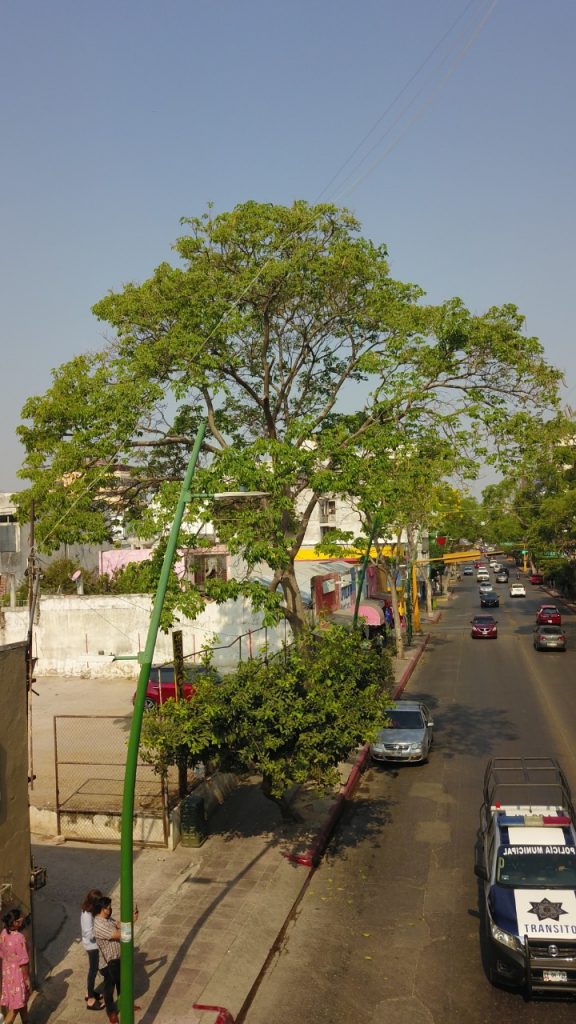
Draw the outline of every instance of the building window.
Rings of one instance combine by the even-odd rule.
[[[207,579],[219,579],[223,581],[227,581],[227,556],[222,554],[214,554],[188,553],[186,556],[186,570],[187,578],[198,587],[203,587]]]
[[[329,534],[333,533],[335,527],[332,525],[320,525],[320,534],[321,538],[325,537]]]
[[[4,513],[0,515],[0,552],[16,552],[19,550],[18,545],[18,533],[17,520],[15,515],[10,513]]]
[[[336,512],[336,503],[335,499],[323,498],[319,502],[319,515],[321,523],[328,523],[332,526],[335,522]]]

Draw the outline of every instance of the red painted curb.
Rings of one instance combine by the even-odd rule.
[[[328,841],[347,800],[351,797],[357,785],[369,755],[369,744],[365,744],[358,755],[347,780],[343,785],[326,820],[317,833],[309,849],[299,854],[283,854],[291,862],[305,866],[311,869],[317,866],[327,845]],[[430,634],[427,634],[417,651],[413,659],[404,672],[399,682],[392,693],[392,699],[396,699],[403,691],[430,639]]]
[[[234,1024],[234,1018],[227,1009],[215,1005],[193,1004],[193,1009],[204,1011],[216,1012],[217,1016],[215,1019],[214,1024]]]

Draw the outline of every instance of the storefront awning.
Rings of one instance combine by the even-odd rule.
[[[358,618],[364,620],[367,625],[374,626],[380,626],[384,624],[385,620],[384,614],[381,602],[372,599],[364,598],[359,605]],[[334,621],[339,621],[343,623],[350,623],[354,615],[354,605],[345,609],[339,609],[331,613],[329,617]]]
[[[383,608],[381,602],[374,599],[365,598],[360,603],[358,614],[358,618],[363,618],[368,625],[377,626],[384,624],[385,620]]]

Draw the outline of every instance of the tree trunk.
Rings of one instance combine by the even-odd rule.
[[[188,794],[188,748],[185,746],[179,746],[177,754],[178,780],[179,797],[182,799]]]
[[[404,651],[404,643],[402,633],[400,615],[398,605],[398,598],[395,578],[390,574],[389,580],[390,586],[393,617],[396,643],[396,656],[402,659]]]
[[[433,610],[432,603],[432,586],[431,581],[429,577],[427,577],[425,582],[426,584],[426,604],[427,614],[431,615]]]
[[[297,582],[293,565],[283,572],[280,582],[282,587],[285,601],[285,614],[294,635],[297,636],[302,633],[306,627],[308,619]]]
[[[302,816],[295,810],[291,806],[284,795],[281,797],[277,797],[272,793],[271,782],[268,776],[263,776],[262,781],[261,788],[265,797],[276,805],[279,809],[284,822],[295,823],[301,823],[303,820]]]

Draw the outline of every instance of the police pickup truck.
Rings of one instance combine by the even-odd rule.
[[[475,873],[483,882],[482,906],[487,948],[487,972],[491,983],[524,988],[528,996],[549,993],[576,994],[576,847],[575,814],[567,781],[557,761],[553,758],[517,757],[491,759],[486,768],[476,855]]]

